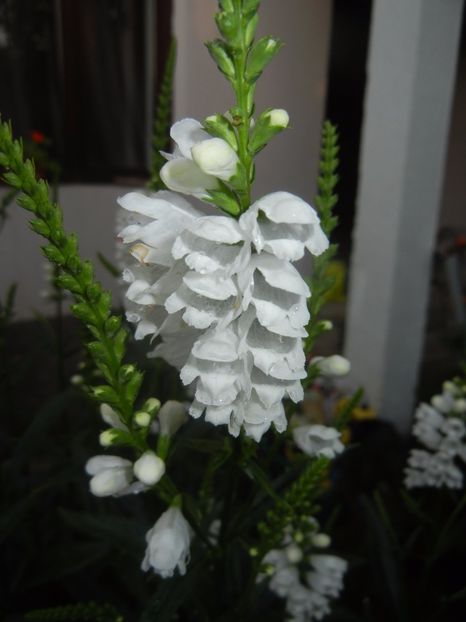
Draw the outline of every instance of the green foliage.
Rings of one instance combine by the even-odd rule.
[[[299,525],[316,512],[317,508],[315,501],[321,490],[322,481],[328,471],[330,460],[324,457],[318,457],[309,463],[298,478],[282,496],[281,501],[277,501],[274,507],[268,511],[266,520],[259,523],[259,531],[262,541],[260,551],[262,556],[270,549],[279,547],[282,542],[285,529],[288,525]]]
[[[154,192],[166,188],[160,177],[160,170],[165,162],[164,158],[160,152],[168,149],[170,138],[169,131],[172,109],[173,89],[174,75],[176,60],[176,40],[172,38],[168,52],[167,58],[161,82],[154,118],[152,140],[152,157],[150,177],[147,187]]]
[[[13,189],[7,192],[0,200],[0,230],[2,229],[5,223],[8,213],[7,208],[13,203],[16,198],[18,194],[18,190],[13,188]]]
[[[73,234],[69,234],[64,230],[62,213],[58,205],[50,201],[47,183],[36,178],[34,162],[24,159],[22,143],[13,139],[10,124],[0,121],[0,163],[6,170],[4,180],[23,194],[17,202],[34,215],[31,224],[33,229],[46,238],[48,242],[42,249],[46,257],[62,270],[55,283],[74,294],[76,303],[71,309],[85,325],[96,340],[90,347],[90,352],[94,359],[96,366],[101,372],[108,384],[95,390],[93,394],[96,399],[105,403],[111,394],[111,402],[123,421],[131,428],[135,401],[143,375],[133,366],[130,372],[122,374],[125,345],[127,334],[124,328],[114,329],[121,324],[119,318],[111,314],[111,297],[94,278],[92,264],[79,256],[77,239]],[[134,446],[140,447],[139,439],[134,439]]]
[[[123,622],[123,618],[111,605],[107,604],[100,605],[94,602],[43,609],[28,612],[24,617],[26,621],[31,622]]]
[[[328,120],[323,123],[321,154],[318,181],[318,192],[315,202],[321,221],[322,229],[328,238],[336,226],[338,221],[337,217],[333,215],[333,210],[339,200],[335,190],[339,178],[337,172],[339,162],[338,157],[339,149],[337,128]],[[325,329],[325,325],[319,321],[319,313],[326,300],[326,294],[333,286],[334,280],[326,275],[326,270],[330,260],[334,257],[338,245],[330,244],[329,248],[319,256],[314,258],[312,275],[310,283],[312,294],[308,301],[308,306],[311,318],[307,328],[308,336],[305,341],[305,352],[311,352],[316,339]],[[313,378],[314,369],[310,366],[310,375],[307,380],[308,384]]]

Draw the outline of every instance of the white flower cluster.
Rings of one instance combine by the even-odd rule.
[[[408,461],[408,465],[405,470],[405,484],[408,488],[421,487],[434,487],[463,488],[463,473],[455,461],[458,457],[466,463],[466,428],[465,424],[466,410],[466,387],[459,382],[445,382],[442,394],[433,397],[430,405],[424,403],[419,406],[415,414],[415,422],[412,432],[425,449],[412,449]]]
[[[91,476],[90,487],[91,493],[98,497],[115,496],[122,496],[128,494],[137,494],[145,491],[156,484],[163,476],[165,472],[165,462],[154,452],[148,449],[134,463],[122,457],[108,454],[95,456],[89,459],[85,466],[87,474]],[[185,408],[180,402],[168,401],[162,407],[158,413],[157,420],[151,423],[150,413],[142,411],[136,414],[135,419],[140,421],[146,426],[151,426],[151,431],[156,431],[162,436],[171,437],[186,420]],[[127,431],[127,427],[121,422],[117,414],[110,406],[103,404],[101,408],[102,419],[111,427],[100,435],[101,443],[105,446],[111,445],[114,435],[121,431]],[[145,419],[142,415],[146,415]]]
[[[310,293],[307,285],[293,265],[308,250],[317,256],[328,247],[328,241],[321,229],[318,216],[312,207],[299,198],[287,192],[275,192],[258,200],[237,220],[221,215],[206,216],[174,192],[160,192],[150,197],[137,193],[129,193],[119,200],[120,205],[136,217],[119,235],[136,261],[124,271],[124,278],[127,283],[128,320],[136,324],[136,338],[141,339],[148,335],[162,338],[153,353],[181,369],[181,379],[185,385],[193,385],[195,398],[189,412],[194,418],[205,414],[206,420],[216,425],[227,424],[231,434],[238,435],[241,428],[258,441],[272,423],[282,432],[287,426],[282,400],[286,395],[296,402],[303,398],[301,381],[306,375],[302,341],[309,318],[306,300]],[[178,148],[161,170],[161,177],[169,188],[202,198],[206,198],[207,190],[218,188],[218,180],[228,180],[235,174],[237,163],[236,153],[224,140],[211,138],[196,120],[186,119],[174,125],[171,134]]]
[[[302,549],[287,536],[288,544],[283,548],[270,551],[264,558],[263,562],[268,566],[267,574],[271,575],[269,586],[272,591],[280,597],[286,599],[286,611],[294,622],[310,622],[324,618],[330,611],[332,599],[337,598],[343,589],[343,578],[347,568],[347,561],[330,554],[312,553],[307,559],[304,555]],[[313,548],[326,548],[330,543],[330,538],[325,534],[318,533],[313,536]],[[300,579],[304,576],[305,580]]]

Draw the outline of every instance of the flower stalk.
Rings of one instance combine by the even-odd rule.
[[[134,406],[143,377],[142,373],[135,366],[124,364],[125,346],[127,332],[122,326],[121,317],[111,313],[111,297],[94,277],[92,262],[82,260],[79,254],[76,236],[65,231],[63,225],[63,216],[60,207],[51,201],[47,182],[36,177],[34,162],[24,158],[22,143],[13,138],[11,126],[0,119],[0,165],[7,169],[3,179],[13,188],[22,194],[17,203],[34,215],[29,225],[49,242],[41,248],[47,259],[61,270],[56,283],[62,288],[72,293],[76,302],[71,308],[75,316],[85,324],[93,338],[87,344],[87,349],[106,380],[106,384],[91,388],[91,396],[98,401],[112,406],[128,429],[125,441],[142,451],[146,449],[145,434],[138,429],[133,429],[133,418]]]

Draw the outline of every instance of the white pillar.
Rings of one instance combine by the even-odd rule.
[[[365,386],[369,398],[382,417],[391,420],[405,433],[410,425],[419,364],[422,351],[431,266],[439,208],[461,23],[463,0],[375,0],[373,10],[357,209],[350,277],[345,350],[352,363],[353,378]]]

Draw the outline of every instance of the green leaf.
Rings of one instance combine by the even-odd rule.
[[[223,187],[222,190],[209,190],[209,201],[212,202],[224,211],[229,214],[233,216],[238,216],[241,212],[241,208],[235,195],[230,189],[224,185],[224,189]]]
[[[209,134],[215,137],[221,138],[227,142],[233,149],[237,150],[238,147],[236,135],[232,123],[223,115],[217,114],[207,117],[204,121],[204,127]]]
[[[193,563],[191,560],[186,576],[177,576],[170,579],[163,580],[160,584],[154,596],[149,602],[147,606],[138,622],[171,622],[174,618],[175,614],[188,599],[191,594],[195,593],[197,581],[204,575],[204,562]]]
[[[112,263],[100,252],[97,252],[97,256],[99,261],[102,265],[109,273],[112,277],[119,278],[121,274],[121,271]]]

